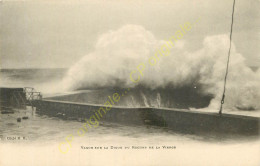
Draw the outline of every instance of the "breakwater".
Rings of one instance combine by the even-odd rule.
[[[228,114],[223,113],[221,116],[217,113],[210,113],[186,110],[185,109],[163,108],[144,107],[134,108],[125,107],[117,106],[113,106],[110,110],[105,112],[100,120],[102,122],[110,122],[122,124],[127,125],[143,125],[164,127],[170,130],[176,131],[184,133],[199,134],[205,133],[209,134],[214,133],[227,134],[250,135],[259,135],[260,118],[247,116]],[[53,116],[58,116],[63,118],[72,119],[82,120],[82,121],[86,118],[90,118],[102,105],[71,102],[64,101],[50,100],[45,99],[41,100],[35,100],[33,105],[36,107],[37,112],[42,113]]]

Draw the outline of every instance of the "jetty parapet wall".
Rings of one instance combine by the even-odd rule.
[[[164,127],[171,130],[194,134],[207,133],[237,134],[242,135],[259,135],[260,118],[256,117],[244,116],[240,115],[226,114],[219,115],[218,113],[210,113],[193,111],[180,109],[164,108],[143,107],[137,108],[133,108],[117,106],[113,106],[100,120],[102,122],[106,121],[115,123],[131,125],[147,125]],[[90,116],[94,114],[96,110],[104,105],[67,102],[63,101],[47,100],[41,100],[35,101],[34,105],[36,106],[38,112],[46,114],[53,116],[57,116],[70,119],[84,120],[86,118],[90,118]]]

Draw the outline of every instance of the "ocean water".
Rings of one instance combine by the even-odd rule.
[[[93,128],[82,136],[77,135],[78,129],[82,126],[82,122],[75,120],[67,120],[40,114],[31,107],[24,109],[16,109],[14,114],[1,114],[0,119],[0,136],[1,140],[0,145],[0,165],[6,166],[17,165],[17,164],[30,166],[37,165],[71,165],[72,162],[75,166],[82,165],[200,165],[260,165],[260,140],[258,136],[250,137],[233,136],[231,137],[206,135],[193,135],[178,133],[161,128],[148,126],[126,126],[110,123],[101,124],[97,128]],[[60,81],[66,73],[67,69],[26,69],[20,70],[1,70],[1,87],[26,87],[31,86],[42,92],[46,96],[57,96],[60,92],[53,94],[49,89]],[[159,97],[154,97],[154,101],[150,99],[147,91],[142,92],[148,99],[144,100],[139,90],[135,97],[139,97],[139,104],[153,104],[155,107]],[[61,153],[59,147],[60,143],[65,141],[66,137],[71,134],[74,136],[68,151],[66,154]],[[205,108],[207,104],[193,106],[193,102],[188,102],[192,107]],[[168,93],[161,94],[160,100],[166,100]],[[27,117],[29,118],[17,123],[18,117]],[[152,147],[155,149],[142,149],[142,147]],[[94,148],[103,146],[102,150]],[[163,146],[169,146],[169,149],[164,149]],[[179,106],[182,107],[184,105],[182,101]],[[155,90],[152,94],[158,94]],[[63,92],[65,94],[74,92]],[[130,147],[130,149],[123,149],[126,147]],[[107,146],[109,150],[103,148]],[[168,102],[162,102],[164,105]],[[194,94],[192,91],[188,93]],[[169,106],[177,106],[173,104]],[[68,148],[66,146],[61,148]],[[94,149],[87,149],[93,147]],[[12,161],[13,155],[15,157]]]

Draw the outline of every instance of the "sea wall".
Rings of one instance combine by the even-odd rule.
[[[260,118],[254,117],[244,116],[238,115],[224,114],[220,115],[216,113],[212,113],[198,112],[187,110],[176,109],[158,108],[144,107],[136,108],[132,108],[113,106],[110,110],[100,116],[100,122],[110,122],[128,125],[138,125],[157,126],[179,132],[193,134],[199,134],[204,133],[208,134],[215,133],[229,134],[250,135],[259,135]],[[103,105],[86,104],[70,102],[59,101],[51,100],[41,100],[33,104],[37,107],[37,112],[45,114],[52,116],[57,116],[66,119],[74,119],[83,121],[87,118],[89,118],[97,112],[97,110]]]

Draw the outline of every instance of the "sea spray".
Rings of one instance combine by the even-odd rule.
[[[209,104],[209,108],[217,110],[219,107],[219,103],[223,89],[223,82],[226,65],[229,37],[225,34],[206,37],[203,42],[203,47],[193,52],[188,52],[185,48],[185,41],[179,41],[167,57],[161,58],[159,62],[154,66],[147,67],[140,81],[134,85],[129,78],[129,73],[139,64],[148,60],[165,41],[156,40],[152,33],[141,26],[137,25],[127,25],[115,31],[111,31],[101,36],[97,42],[94,51],[85,56],[78,62],[71,67],[63,81],[63,85],[69,90],[84,89],[94,89],[114,87],[124,88],[141,86],[153,90],[163,88],[179,89],[183,87],[187,87],[194,88],[194,83],[199,89],[199,95],[212,95],[213,97]],[[260,103],[258,102],[260,98],[260,74],[259,70],[255,72],[250,69],[245,63],[244,57],[236,51],[234,44],[232,43],[231,59],[227,87],[226,101],[224,107],[232,109],[260,109]]]

